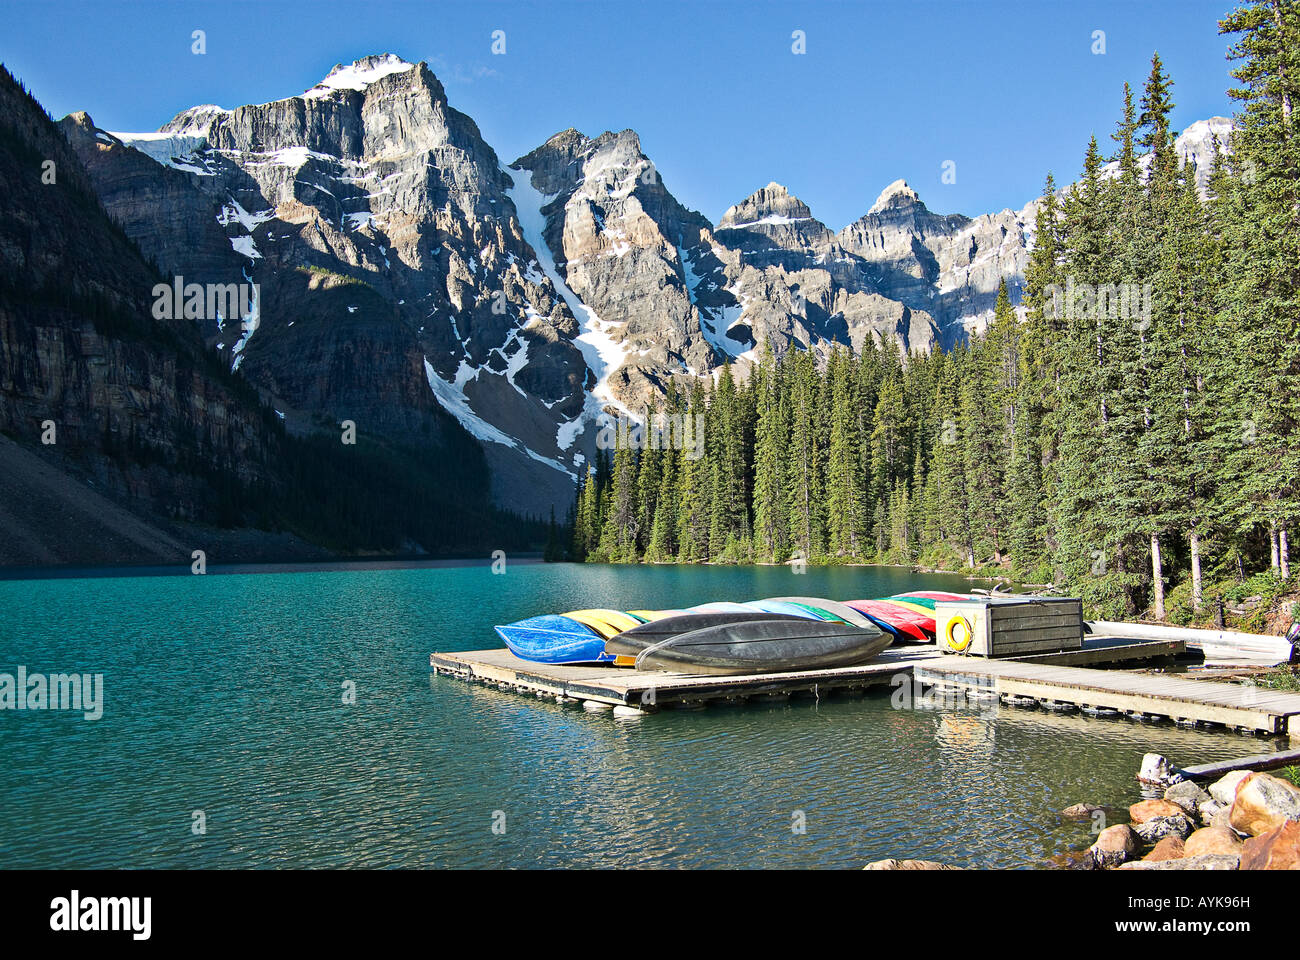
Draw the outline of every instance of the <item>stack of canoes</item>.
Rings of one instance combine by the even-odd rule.
[[[714,602],[684,609],[619,611],[610,609],[588,609],[535,617],[495,628],[510,650],[522,659],[555,664],[604,663],[646,670],[674,670],[692,673],[726,674],[776,672],[849,666],[869,661],[892,643],[933,643],[935,634],[934,601],[967,598],[962,595],[921,591],[874,600],[839,602],[821,598],[785,597],[745,602]]]

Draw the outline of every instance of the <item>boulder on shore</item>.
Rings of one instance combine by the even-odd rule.
[[[1195,816],[1203,804],[1213,802],[1210,794],[1192,781],[1184,781],[1172,785],[1164,792],[1164,799],[1178,805],[1190,815]]]
[[[1199,804],[1198,812],[1201,822],[1205,827],[1216,826],[1228,827],[1227,816],[1229,806],[1212,799]],[[1217,822],[1221,819],[1223,823]]]
[[[1185,855],[1184,841],[1176,835],[1170,835],[1161,839],[1146,856],[1141,859],[1151,862],[1182,859]]]
[[[1236,790],[1241,781],[1250,775],[1249,771],[1238,770],[1230,772],[1211,785],[1208,789],[1213,799],[1230,807],[1235,798]]]
[[[1153,843],[1170,836],[1176,836],[1180,839],[1187,837],[1193,830],[1195,826],[1193,822],[1186,814],[1180,812],[1174,815],[1153,817],[1135,828],[1136,833],[1144,842]]]
[[[1232,828],[1255,837],[1267,833],[1281,826],[1288,821],[1300,820],[1300,787],[1266,773],[1253,773],[1242,779],[1237,788],[1230,814]]]
[[[862,869],[869,870],[961,870],[965,868],[935,861],[912,859],[902,859],[890,858],[869,863]]]
[[[1240,868],[1246,870],[1300,870],[1300,821],[1289,820],[1273,830],[1246,840],[1242,846]]]
[[[1168,759],[1161,755],[1152,753],[1144,755],[1138,775],[1138,779],[1144,782],[1163,785],[1170,784],[1180,781],[1184,778],[1173,766]]]
[[[1129,806],[1129,812],[1132,822],[1136,824],[1141,824],[1158,817],[1182,816],[1187,814],[1183,807],[1172,801],[1164,799],[1148,799]]]
[[[1137,835],[1131,827],[1126,824],[1119,824],[1107,828],[1101,831],[1093,845],[1089,848],[1093,857],[1099,865],[1105,867],[1118,865],[1131,858],[1138,848],[1139,844]]]
[[[1173,860],[1156,861],[1144,860],[1125,863],[1118,868],[1125,870],[1237,870],[1239,861],[1236,855],[1206,854],[1199,856]]]
[[[1190,857],[1206,854],[1241,855],[1242,840],[1229,828],[1210,826],[1195,831],[1185,839],[1185,855]]]

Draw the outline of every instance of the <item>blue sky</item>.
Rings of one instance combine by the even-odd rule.
[[[903,177],[935,211],[977,214],[1021,205],[1037,193],[1049,168],[1063,181],[1075,177],[1090,132],[1106,138],[1119,114],[1124,79],[1140,85],[1157,48],[1175,80],[1176,128],[1208,116],[1231,114],[1226,43],[1215,25],[1234,0],[1128,0],[1071,3],[1055,0],[918,0],[800,3],[654,0],[587,2],[149,2],[47,3],[4,4],[0,57],[56,118],[82,108],[107,130],[152,130],[189,105],[212,102],[227,107],[287,97],[312,86],[335,64],[382,51],[429,63],[446,87],[450,103],[474,118],[488,141],[508,163],[570,125],[590,135],[632,127],[677,199],[716,220],[727,207],[773,179],[791,188],[834,230],[863,215],[887,183]],[[206,30],[206,55],[190,52],[194,29]],[[505,55],[490,52],[494,30],[505,30]],[[944,161],[955,163],[956,183],[941,183]],[[1105,55],[1092,53],[1095,30],[1105,31]],[[806,54],[791,52],[796,29],[806,36]]]

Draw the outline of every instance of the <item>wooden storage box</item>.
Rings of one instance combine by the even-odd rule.
[[[1075,598],[1017,598],[992,598],[963,601],[938,601],[935,606],[937,646],[942,652],[987,657],[1010,657],[1078,649],[1082,647],[1083,625],[1081,601]]]

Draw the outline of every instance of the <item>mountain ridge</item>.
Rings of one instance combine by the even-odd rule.
[[[402,434],[437,403],[479,439],[492,464],[496,502],[565,506],[572,483],[594,458],[597,421],[603,412],[639,417],[674,382],[715,374],[728,362],[744,375],[765,344],[825,354],[837,343],[861,350],[866,339],[893,339],[903,350],[945,349],[986,324],[1002,280],[1018,304],[1038,201],[975,217],[932,213],[905,180],[891,182],[862,217],[834,232],[792,191],[773,180],[729,208],[715,224],[671,195],[634,130],[606,131],[592,138],[569,126],[509,165],[499,158],[470,117],[454,109],[429,66],[385,53],[334,66],[321,82],[292,97],[229,109],[209,104],[183,110],[151,134],[110,133],[64,118],[114,218],[165,268],[189,276],[261,281],[264,305],[256,322],[227,320],[204,338],[284,410],[293,429],[310,430],[313,418],[358,413],[387,434]],[[105,138],[141,152],[166,172],[151,179],[137,161],[89,162],[113,147]],[[165,223],[168,202],[191,212],[183,229]],[[1179,152],[1204,157],[1203,130]],[[357,360],[349,370],[337,370],[340,355]],[[300,319],[317,332],[305,337]]]

